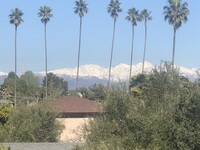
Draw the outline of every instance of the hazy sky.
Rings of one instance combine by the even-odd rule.
[[[74,14],[74,0],[5,0],[1,0],[0,5],[0,71],[7,72],[14,70],[14,26],[9,23],[8,16],[11,10],[17,7],[23,11],[24,15],[23,18],[25,22],[18,27],[18,74],[28,70],[36,72],[44,70],[45,63],[44,58],[44,42],[43,25],[37,15],[39,7],[45,5],[50,6],[53,10],[52,12],[54,16],[48,24],[47,27],[48,54],[48,70],[76,67],[77,63],[78,42],[79,30],[79,17]],[[147,61],[155,64],[159,64],[160,60],[171,60],[172,48],[172,42],[173,32],[172,27],[168,23],[164,21],[163,6],[167,4],[167,0],[120,0],[123,12],[119,14],[116,26],[116,36],[113,59],[113,66],[123,63],[130,64],[131,33],[131,24],[125,20],[128,9],[134,7],[137,9],[141,10],[145,8],[152,11],[153,20],[148,23],[147,56]],[[110,55],[113,24],[113,20],[107,12],[107,6],[110,0],[87,0],[89,9],[88,13],[83,19],[82,42],[80,63],[81,65],[90,64],[95,64],[107,67],[109,66]],[[199,59],[200,55],[200,0],[188,0],[190,12],[188,23],[183,25],[177,32],[177,36],[175,64],[190,67],[200,67]],[[137,63],[142,62],[144,35],[144,24],[142,21],[135,29],[135,39],[133,63]]]

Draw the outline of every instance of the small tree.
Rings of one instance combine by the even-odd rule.
[[[39,79],[32,71],[28,71],[26,72],[20,76],[20,89],[19,87],[20,91],[19,91],[21,95],[22,96],[29,98],[27,99],[30,100],[32,99],[35,100],[35,101],[39,99],[41,95],[41,90],[40,86]]]
[[[11,127],[9,132],[10,140],[9,142],[57,142],[61,133],[62,129],[62,127],[56,119],[58,115],[58,111],[54,108],[48,103],[44,102],[31,106],[22,106],[13,111],[8,121],[8,125]]]
[[[66,82],[63,78],[59,77],[52,73],[48,73],[47,75],[47,79],[48,79],[46,82],[46,78],[44,78],[43,82],[42,86],[43,84],[43,89],[45,86],[47,82],[48,93],[47,92],[49,99],[53,99],[54,101],[54,99],[59,97],[62,96],[66,96],[68,93],[68,85],[67,80]]]

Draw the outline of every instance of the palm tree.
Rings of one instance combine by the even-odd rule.
[[[119,12],[122,12],[122,8],[121,10],[120,5],[121,3],[117,0],[111,0],[109,5],[108,6],[107,11],[108,9],[108,14],[109,12],[111,16],[114,20],[113,33],[112,41],[111,54],[110,60],[109,73],[108,87],[110,87],[111,70],[112,64],[112,60],[113,52],[114,44],[115,32],[115,28],[118,15]]]
[[[88,12],[88,8],[87,5],[89,4],[86,4],[86,1],[80,0],[79,1],[75,1],[74,13],[79,15],[80,19],[80,23],[79,38],[79,44],[78,55],[77,70],[76,85],[76,90],[78,90],[79,84],[78,86],[79,76],[79,72],[80,56],[81,43],[81,39],[82,23],[82,19],[84,16],[84,14]]]
[[[15,27],[15,75],[14,90],[14,98],[15,108],[16,106],[16,98],[17,100],[16,88],[17,84],[16,86],[17,66],[17,32],[18,26],[23,22],[22,15],[23,17],[23,13],[20,9],[16,8],[13,10],[12,8],[11,13],[9,16],[9,19],[10,23],[14,25]]]
[[[151,21],[152,19],[153,18],[149,15],[152,13],[147,11],[149,10],[145,9],[141,12],[141,17],[143,21],[144,19],[145,29],[145,37],[144,48],[143,59],[142,72],[143,75],[144,71],[144,65],[146,53],[146,49],[147,37],[147,21]]]
[[[129,86],[130,86],[131,78],[132,74],[131,76],[132,71],[132,67],[133,53],[134,39],[134,27],[137,26],[137,22],[142,20],[141,19],[141,18],[139,14],[139,11],[134,8],[132,8],[128,10],[128,16],[126,16],[126,20],[131,22],[132,28],[132,38],[131,53],[130,68],[129,82]]]
[[[168,6],[164,6],[163,10],[164,8],[165,21],[168,20],[169,24],[173,26],[174,35],[173,36],[173,45],[172,62],[172,66],[174,69],[174,65],[175,49],[176,37],[176,33],[177,29],[181,27],[182,23],[182,22],[186,23],[188,19],[187,17],[189,14],[188,4],[189,3],[185,2],[183,4],[181,0],[168,0],[169,5]]]
[[[41,22],[44,23],[44,32],[45,48],[45,72],[46,86],[46,94],[45,92],[46,96],[46,100],[48,98],[48,94],[47,93],[48,93],[47,84],[48,81],[47,76],[47,45],[46,30],[46,26],[48,22],[49,22],[51,17],[53,17],[53,15],[51,13],[52,9],[50,7],[46,6],[42,7],[40,7],[38,14],[39,17],[41,17]]]

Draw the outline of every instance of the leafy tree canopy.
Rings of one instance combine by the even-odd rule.
[[[198,84],[191,82],[182,76],[169,65],[167,65],[161,68],[153,70],[152,74],[141,76],[139,74],[137,82],[133,82],[133,85],[138,85],[142,92],[139,96],[131,93],[127,93],[118,89],[114,89],[110,91],[108,96],[104,103],[104,110],[107,112],[102,116],[101,116],[90,122],[88,126],[85,126],[85,130],[86,145],[82,148],[89,149],[120,149],[124,150],[129,149],[164,149],[168,150],[175,149],[200,149],[200,115],[199,117],[200,109],[200,88]],[[141,80],[141,84],[139,84]]]
[[[63,127],[56,120],[56,119],[58,115],[58,111],[53,108],[50,104],[46,102],[41,102],[43,103],[38,103],[34,105],[30,106],[23,106],[23,105],[19,107],[13,111],[12,112],[7,122],[7,126],[9,127],[8,137],[7,142],[57,142],[59,139],[59,137]]]

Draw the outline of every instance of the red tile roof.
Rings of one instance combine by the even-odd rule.
[[[61,109],[62,113],[68,114],[66,113],[73,114],[97,114],[102,113],[101,105],[98,102],[89,100],[85,98],[83,98],[76,96],[67,96],[55,101],[54,102],[54,103],[57,108]]]

